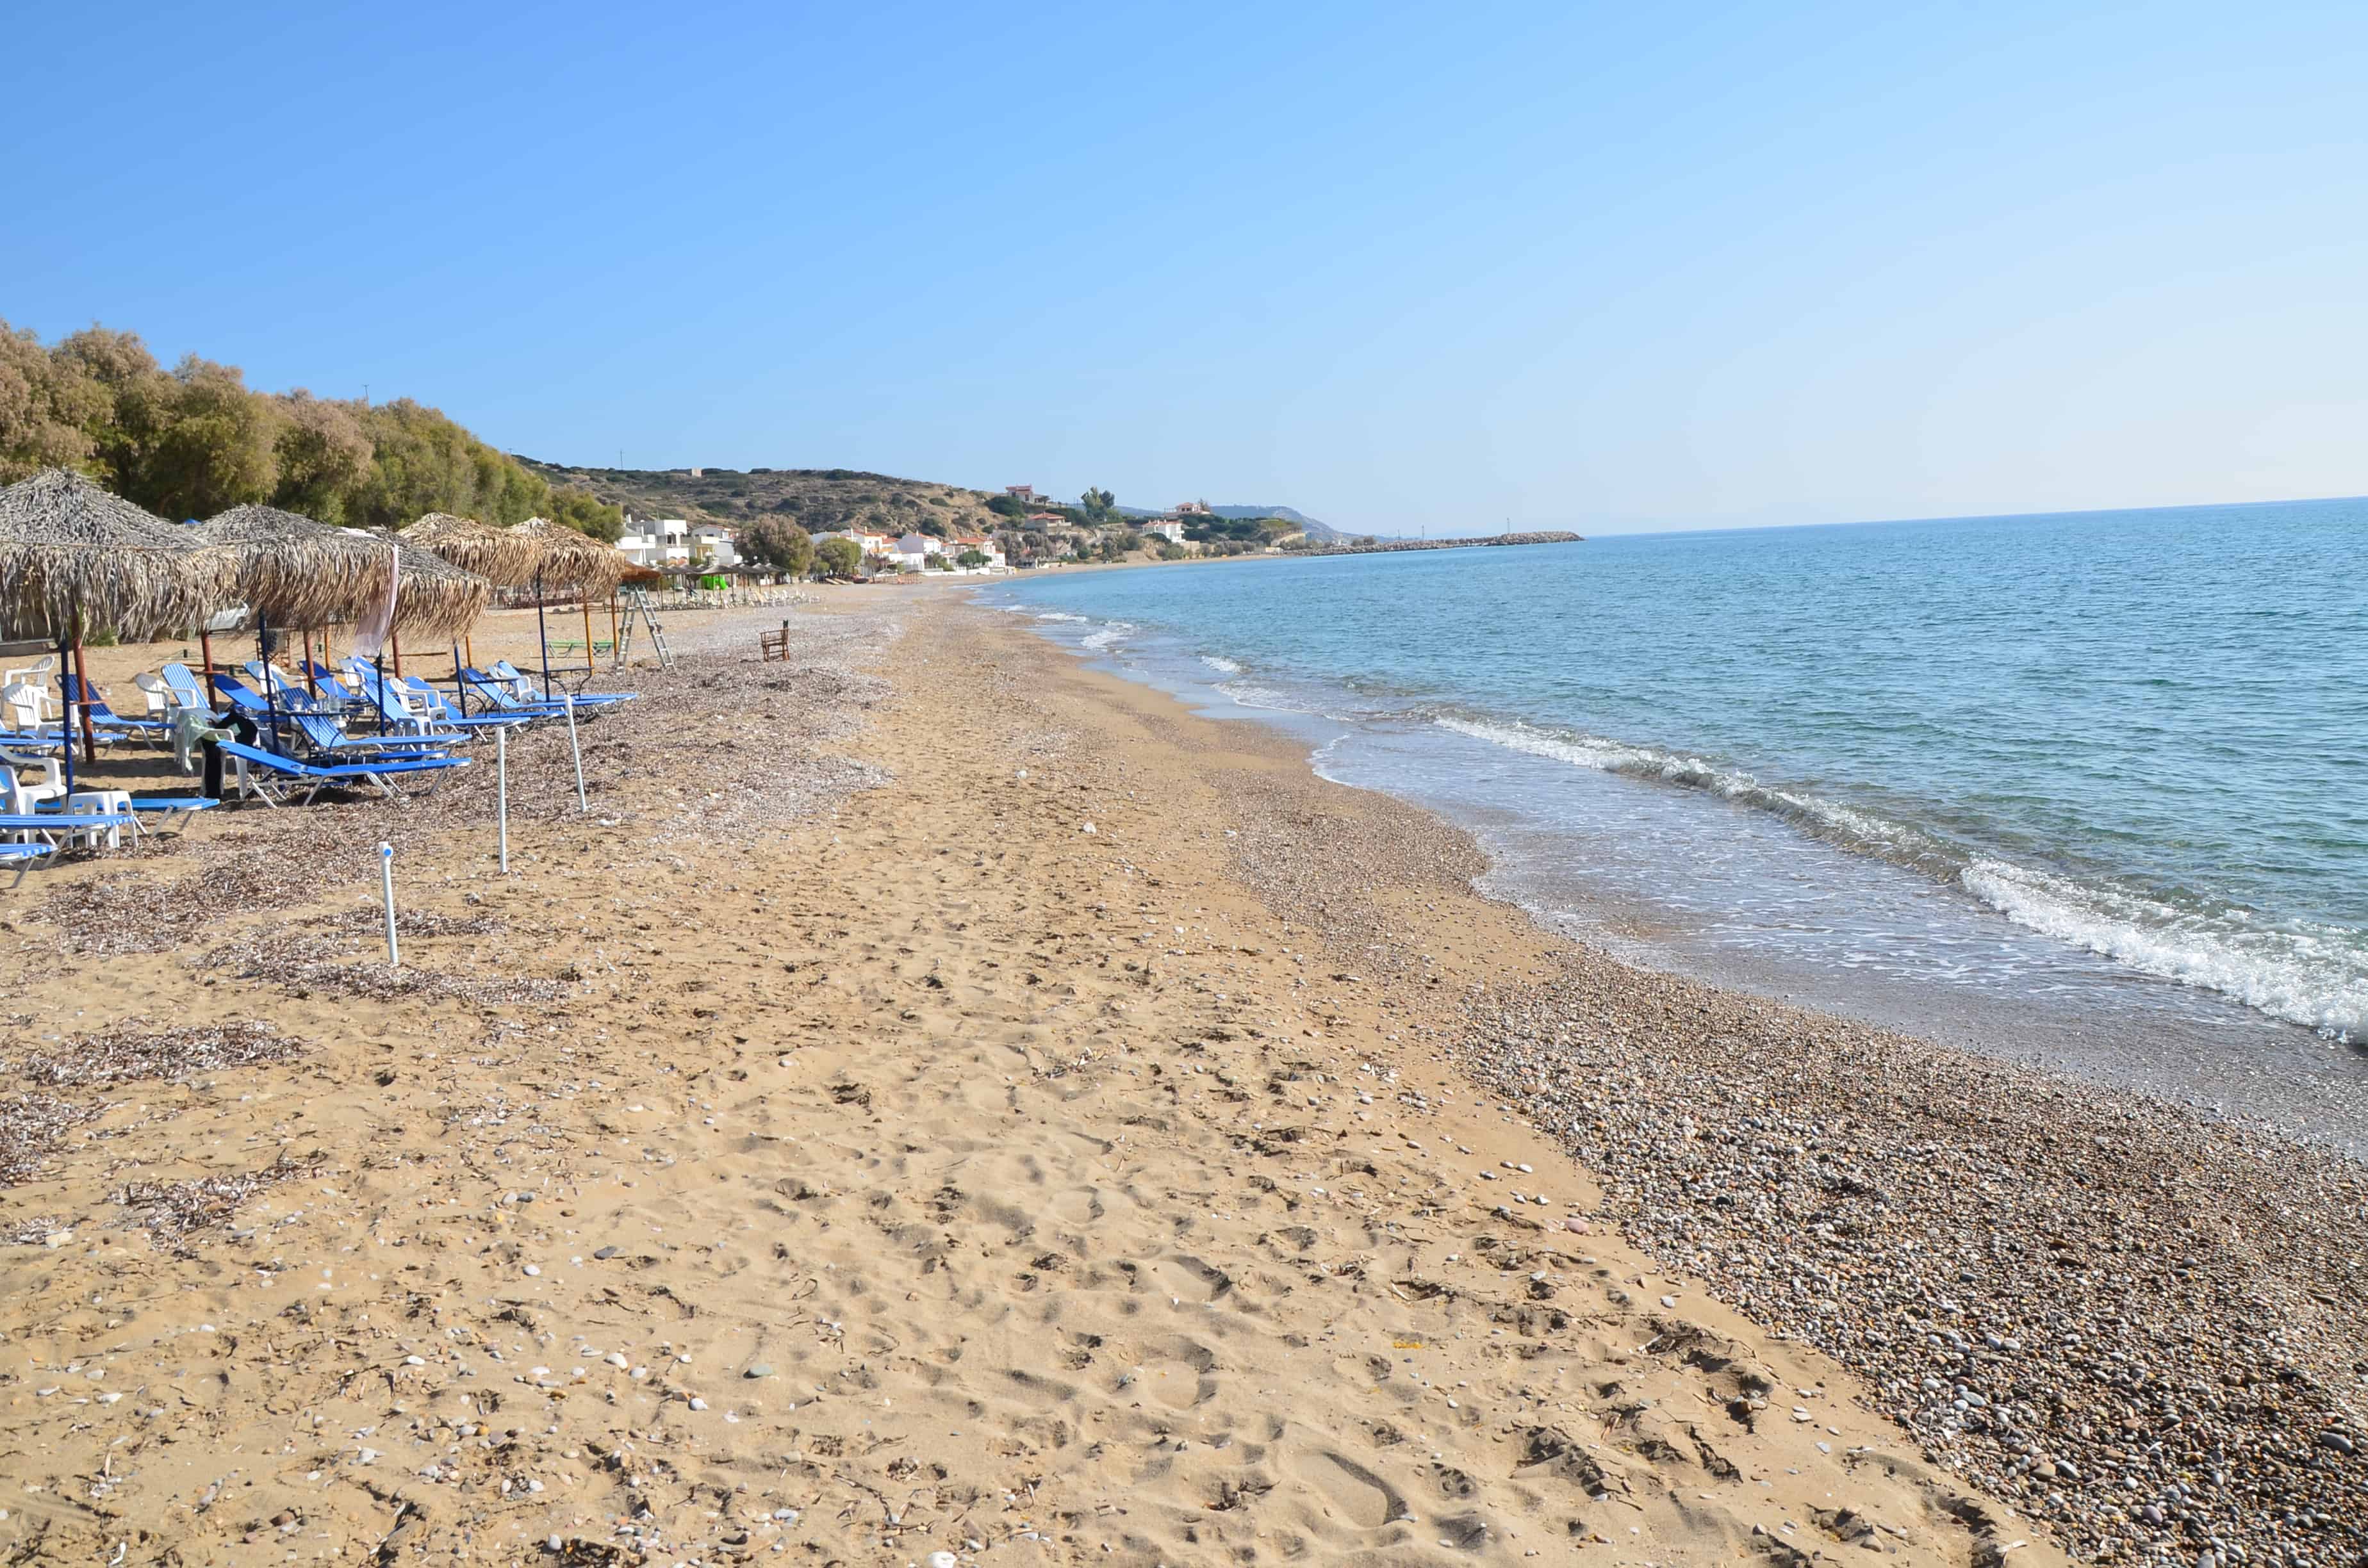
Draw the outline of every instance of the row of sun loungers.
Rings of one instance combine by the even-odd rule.
[[[393,799],[407,782],[429,783],[471,763],[461,750],[491,731],[564,717],[571,705],[580,719],[632,699],[634,694],[586,694],[555,700],[538,696],[532,680],[507,662],[458,671],[450,695],[419,678],[389,676],[369,662],[350,659],[342,671],[313,663],[306,685],[259,661],[246,665],[248,679],[216,673],[217,704],[187,665],[170,664],[138,683],[147,712],[119,714],[97,691],[82,692],[70,674],[60,676],[63,698],[88,713],[97,744],[168,745],[188,756],[211,745],[223,763],[224,792],[269,806],[308,803],[324,789],[370,789]],[[115,842],[123,831],[141,833],[142,817],[181,822],[221,802],[199,794],[135,798],[119,790],[79,789],[67,800],[57,756],[70,739],[42,701],[27,699],[28,687],[12,683],[0,692],[0,864],[25,870],[79,843]],[[38,770],[39,779],[21,778],[18,769]]]

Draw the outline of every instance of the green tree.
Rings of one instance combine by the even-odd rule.
[[[90,464],[97,445],[91,429],[101,421],[108,403],[104,392],[81,368],[43,348],[37,333],[12,329],[0,320],[0,483],[10,483],[50,466],[83,467]]]
[[[576,486],[561,486],[549,490],[547,516],[552,520],[607,543],[614,544],[623,534],[622,508],[615,505],[601,503],[591,491]]]
[[[344,525],[353,491],[369,472],[374,453],[351,404],[314,398],[301,388],[276,400],[279,420],[274,449],[277,472],[271,505],[327,523]]]
[[[1027,508],[1018,498],[1008,494],[998,494],[988,498],[985,504],[988,510],[1000,516],[1017,519],[1026,517]]]
[[[806,574],[815,560],[815,546],[805,529],[785,517],[768,514],[739,531],[737,545],[741,553],[754,562],[794,576]]]
[[[1109,490],[1089,487],[1080,497],[1080,508],[1086,520],[1097,526],[1110,520],[1114,504],[1114,494]]]
[[[862,566],[862,551],[853,540],[839,537],[824,540],[814,547],[816,563],[830,575],[846,577],[856,575]]]
[[[139,392],[146,430],[130,471],[120,476],[120,494],[166,518],[206,518],[238,504],[265,500],[275,492],[279,417],[272,401],[248,391],[240,369],[188,356],[169,375],[143,383]]]
[[[375,451],[370,470],[355,489],[347,521],[399,528],[431,510],[470,516],[496,526],[507,526],[552,509],[549,485],[502,453],[485,445],[440,412],[407,398],[364,409],[360,423]]]
[[[988,558],[984,552],[974,548],[963,550],[955,559],[956,564],[967,568],[983,567],[988,563]]]

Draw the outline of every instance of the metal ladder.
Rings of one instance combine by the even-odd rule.
[[[624,668],[630,661],[633,637],[634,617],[639,616],[662,668],[670,667],[670,654],[660,622],[644,589],[633,588],[624,592],[625,613],[616,649],[613,668]]]

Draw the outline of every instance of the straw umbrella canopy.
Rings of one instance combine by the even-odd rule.
[[[53,467],[0,491],[0,632],[71,638],[86,629],[108,629],[134,640],[204,620],[230,593],[227,557],[186,528],[163,520],[70,471]]]
[[[268,619],[292,626],[322,626],[356,620],[387,601],[389,563],[396,570],[395,626],[427,634],[447,637],[472,623],[490,599],[492,585],[387,533],[342,528],[278,508],[251,505],[232,508],[201,526],[203,536],[235,555],[242,589],[250,604]]]
[[[452,636],[471,626],[489,604],[496,583],[407,540],[390,529],[367,529],[367,535],[381,546],[400,546],[396,626],[428,635]]]
[[[549,585],[570,586],[580,590],[587,673],[594,656],[589,608],[595,595],[612,593],[631,563],[621,552],[575,529],[535,517],[506,531],[507,536],[525,541],[534,553],[531,581],[536,589],[536,605],[545,699],[552,697],[553,685],[541,590]]]
[[[57,640],[61,692],[67,690],[80,639],[86,630],[106,629],[133,640],[205,620],[225,591],[227,562],[222,552],[78,474],[53,467],[0,491],[0,633]],[[83,695],[79,677],[70,682],[76,695],[64,704],[64,781],[71,793],[74,780],[73,726]]]
[[[472,518],[439,512],[427,514],[399,531],[398,537],[406,543],[427,551],[461,569],[504,585],[521,585],[532,579],[533,551],[529,542],[510,530],[498,529]]]
[[[502,532],[507,538],[518,540],[532,552],[532,564],[526,574],[527,580],[548,585],[579,587],[588,596],[612,591],[631,563],[619,551],[575,529],[541,517],[533,517]]]

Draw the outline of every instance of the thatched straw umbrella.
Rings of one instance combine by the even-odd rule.
[[[282,509],[248,504],[232,508],[201,525],[204,536],[236,557],[241,585],[261,625],[276,620],[285,627],[312,628],[363,619],[389,605],[391,570],[393,574],[392,636],[396,676],[401,676],[400,631],[405,629],[448,638],[472,622],[490,598],[492,585],[387,533],[339,528]],[[304,665],[310,666],[309,631]],[[276,727],[276,710],[267,711]]]
[[[394,625],[424,635],[449,636],[472,624],[489,601],[493,584],[384,530],[345,529],[273,507],[242,505],[201,525],[208,540],[230,548],[239,560],[241,584],[251,606],[285,624],[320,626],[354,620],[387,601],[389,564],[396,570]]]
[[[588,670],[593,658],[589,602],[594,593],[610,593],[632,564],[621,552],[575,529],[544,518],[534,517],[504,531],[506,537],[524,541],[534,553],[532,578],[536,592],[545,697],[550,698],[552,687],[547,637],[543,622],[542,590],[546,585],[574,586],[579,590],[584,619],[586,654]]]
[[[83,631],[102,626],[126,638],[145,638],[161,630],[203,622],[224,594],[227,561],[188,530],[154,517],[74,472],[51,468],[0,491],[0,632],[21,636],[33,631],[58,640],[62,675],[71,666],[77,699],[66,703],[65,780],[71,792],[73,778],[72,724],[87,686],[79,653]],[[91,726],[84,708],[85,756],[92,751]]]
[[[484,578],[496,585],[520,585],[531,578],[533,553],[526,540],[472,518],[439,512],[425,515],[397,533],[404,541],[428,551],[450,564]],[[460,676],[462,665],[461,645],[456,640],[452,648],[453,677],[465,711],[466,687]]]
[[[526,540],[471,518],[438,512],[427,514],[399,531],[398,537],[405,542],[426,550],[454,565],[499,585],[521,585],[531,578],[534,551]]]

